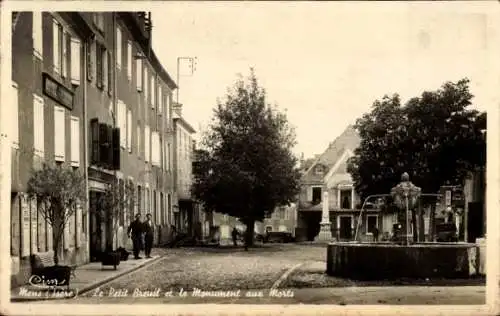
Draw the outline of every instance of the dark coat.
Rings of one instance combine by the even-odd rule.
[[[146,236],[150,237],[154,235],[154,224],[153,222],[151,227],[147,221],[146,220],[143,224],[143,231],[146,235]]]
[[[140,220],[134,220],[130,225],[127,232],[129,234],[131,234],[132,238],[140,238],[142,233],[143,233],[143,225]]]

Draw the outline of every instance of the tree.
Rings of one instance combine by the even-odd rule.
[[[113,239],[117,234],[119,219],[124,219],[127,212],[135,203],[135,192],[134,187],[131,182],[115,179],[107,184],[103,194],[99,195],[96,205],[96,207],[93,211],[97,218],[106,223],[106,230],[107,234],[106,243],[106,250],[111,251],[113,247]],[[129,214],[129,218],[132,218],[133,214]]]
[[[267,214],[271,214],[276,206],[288,204],[295,200],[298,193],[300,174],[297,168],[297,159],[292,153],[292,149],[295,144],[295,136],[293,128],[289,125],[286,115],[279,111],[277,107],[267,104],[265,90],[258,85],[253,69],[247,82],[241,78],[235,82],[234,89],[229,90],[224,102],[218,102],[211,125],[204,134],[199,153],[192,190],[195,197],[203,203],[205,210],[218,212],[239,218],[246,226],[245,246],[252,246],[255,221],[262,221]]]
[[[52,229],[53,241],[54,262],[57,267],[59,261],[59,254],[63,233],[69,219],[75,214],[76,210],[84,204],[86,200],[86,192],[85,179],[80,171],[69,166],[44,163],[40,169],[33,170],[27,185],[27,193],[30,198],[36,200],[39,212]]]
[[[469,79],[462,79],[455,83],[447,82],[438,90],[423,92],[420,97],[412,98],[402,107],[398,95],[386,96],[380,101],[375,101],[371,111],[358,119],[355,126],[361,136],[361,144],[355,151],[355,156],[350,159],[347,169],[353,178],[357,192],[364,198],[368,195],[387,192],[399,182],[399,178],[403,172],[408,172],[413,183],[422,188],[422,193],[437,193],[441,185],[446,183],[462,185],[470,171],[485,166],[486,144],[483,132],[486,128],[486,114],[470,108],[473,96],[469,91]],[[426,199],[421,202],[431,206],[434,215],[435,199]],[[431,216],[431,228],[433,222]]]

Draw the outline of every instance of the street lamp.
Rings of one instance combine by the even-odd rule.
[[[417,200],[421,194],[421,189],[410,182],[408,173],[405,172],[401,177],[401,181],[398,185],[391,189],[391,194],[394,199],[395,204],[401,209],[404,209],[406,213],[406,245],[410,245],[410,238],[409,229],[410,225],[409,220],[409,209],[413,208],[416,204]]]
[[[197,57],[194,57],[184,56],[182,57],[177,57],[177,90],[176,101],[177,105],[179,103],[179,99],[180,75],[180,62],[183,60],[185,60],[189,62],[190,63],[190,67],[191,73],[188,75],[192,75],[196,69],[197,61]]]

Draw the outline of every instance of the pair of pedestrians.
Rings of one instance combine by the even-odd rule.
[[[133,253],[135,259],[142,259],[139,255],[140,251],[143,247],[143,239],[144,241],[144,250],[146,258],[151,258],[151,251],[153,243],[154,235],[154,226],[152,221],[152,217],[149,212],[146,216],[146,221],[142,222],[141,219],[141,214],[136,214],[135,219],[130,225],[127,231],[128,237],[132,239],[133,245]]]

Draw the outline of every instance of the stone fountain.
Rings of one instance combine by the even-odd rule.
[[[368,196],[364,202],[360,214],[354,242],[334,242],[329,244],[327,250],[327,274],[339,277],[344,277],[352,279],[370,280],[410,278],[458,278],[469,277],[478,273],[477,257],[478,251],[476,244],[460,242],[413,242],[410,231],[410,212],[415,207],[422,196],[440,196],[440,194],[422,194],[420,188],[411,183],[408,173],[404,173],[401,178],[401,182],[392,189],[390,194],[380,194]],[[369,199],[378,198],[392,196],[394,203],[404,214],[402,223],[394,242],[361,242],[357,240],[360,221],[366,204]]]

